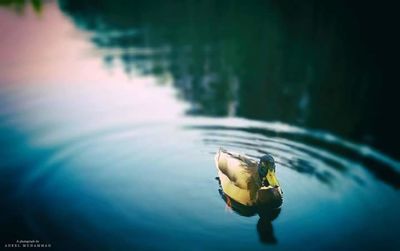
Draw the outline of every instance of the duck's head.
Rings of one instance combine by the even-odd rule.
[[[258,173],[261,180],[264,186],[268,186],[277,187],[279,186],[279,183],[275,175],[275,162],[273,158],[270,154],[263,155],[260,159],[258,166]]]

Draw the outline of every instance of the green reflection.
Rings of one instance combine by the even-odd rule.
[[[11,9],[15,11],[16,13],[21,14],[24,12],[26,7],[30,5],[32,6],[33,10],[37,13],[41,13],[43,8],[43,1],[41,0],[1,0],[0,3],[0,7],[6,7]]]
[[[71,16],[79,27],[94,32],[92,40],[102,55],[107,66],[114,67],[121,61],[127,73],[137,69],[142,73],[163,77],[171,75],[181,98],[192,104],[188,114],[214,116],[237,116],[262,120],[275,120],[298,125],[328,130],[363,141],[367,135],[375,135],[375,104],[369,101],[376,99],[379,73],[358,40],[356,29],[357,20],[342,2],[321,4],[317,1],[296,2],[254,1],[177,1],[172,4],[167,1],[83,1],[61,0],[60,5],[65,13]]]

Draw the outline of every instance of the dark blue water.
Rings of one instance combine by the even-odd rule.
[[[235,4],[223,7],[228,10],[227,17],[220,17],[221,5],[179,5],[152,9],[146,4],[137,5],[135,11],[129,3],[120,4],[61,1],[35,5],[36,11],[29,3],[18,12],[18,4],[0,10],[0,31],[3,35],[0,45],[0,245],[14,243],[18,240],[35,240],[51,244],[54,250],[358,250],[395,250],[399,248],[400,166],[396,152],[381,146],[386,134],[378,134],[372,129],[373,120],[361,95],[345,94],[352,88],[361,91],[362,85],[357,82],[366,71],[348,65],[349,69],[337,72],[336,59],[318,54],[331,49],[312,50],[314,44],[308,41],[307,19],[298,25],[303,29],[303,36],[284,29],[285,17],[270,6],[242,6],[244,12]],[[277,163],[277,175],[284,193],[283,207],[270,221],[264,221],[255,213],[247,214],[229,207],[220,193],[213,156],[220,146],[258,158],[267,152],[273,155]],[[366,77],[364,94],[370,97],[377,87],[372,84],[376,71]],[[216,32],[210,24],[228,22],[232,16],[244,18],[229,26],[221,25]],[[193,8],[209,11],[210,17],[206,22],[193,12]],[[345,53],[335,39],[326,39],[332,43],[333,51]],[[260,44],[252,44],[250,37],[255,32],[261,36]],[[322,101],[331,95],[336,96],[335,104]],[[188,26],[177,13],[193,20]],[[337,31],[333,28],[322,33],[334,36]],[[290,45],[291,34],[299,44]],[[247,34],[247,21],[254,30]],[[264,20],[260,7],[269,14]],[[172,24],[176,25],[175,31],[165,28]],[[255,20],[242,13],[253,13]],[[260,50],[262,42],[267,44],[265,50]],[[305,6],[299,13],[311,11]]]

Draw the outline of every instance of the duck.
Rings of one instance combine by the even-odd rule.
[[[258,161],[255,159],[246,155],[233,152],[220,148],[215,155],[215,164],[217,169],[219,182],[224,194],[236,202],[246,206],[252,206],[274,208],[280,208],[283,202],[283,193],[275,173],[276,170],[274,158],[270,154],[266,154],[260,157]]]

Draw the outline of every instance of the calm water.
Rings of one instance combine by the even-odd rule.
[[[384,83],[383,72],[375,61],[364,54],[371,42],[356,47],[360,34],[353,32],[359,21],[346,12],[342,16],[328,10],[342,10],[340,4],[330,6],[309,3],[297,6],[267,2],[245,5],[232,1],[225,3],[184,1],[170,6],[161,1],[147,3],[66,1],[29,4],[24,6],[4,4],[0,11],[0,154],[0,245],[32,239],[51,244],[54,250],[353,250],[399,249],[400,167],[396,131],[384,131],[378,122],[386,122],[393,118],[377,111],[394,109],[377,97]],[[232,210],[220,195],[213,155],[220,146],[257,157],[269,152],[276,158],[278,176],[284,192],[284,205],[271,222],[260,220],[258,214]]]

